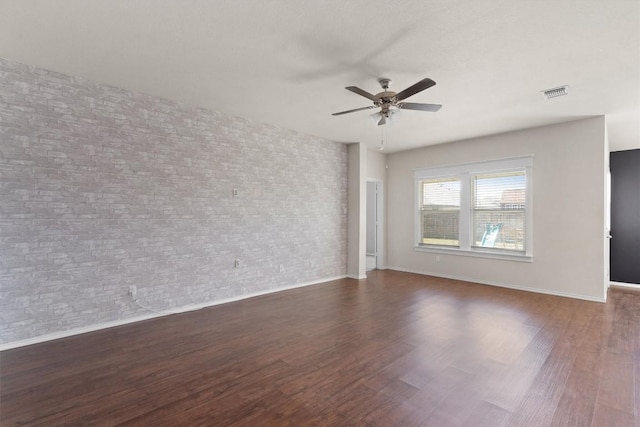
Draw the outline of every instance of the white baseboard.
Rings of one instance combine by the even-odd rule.
[[[429,272],[412,270],[389,266],[388,269],[398,271],[444,278],[469,282],[498,287],[531,292],[550,295],[577,299],[602,303],[606,302],[606,298],[599,298],[585,295],[554,291],[544,289],[525,287],[511,284],[483,281],[473,278]]]
[[[0,351],[2,351],[72,336],[137,322],[165,316],[203,309],[204,308],[250,298],[284,291],[328,282],[345,278],[346,275],[321,279],[316,281],[309,282],[262,291],[198,304],[184,306],[169,310],[160,312],[147,314],[135,317],[85,326],[64,331],[56,332],[35,337],[17,341],[0,344]]]
[[[633,289],[640,290],[640,284],[627,283],[621,282],[613,282],[613,281],[608,284],[611,286],[621,287]]]
[[[346,277],[351,279],[360,280],[365,279],[367,278],[366,274],[364,275],[359,276],[355,275],[347,275]]]

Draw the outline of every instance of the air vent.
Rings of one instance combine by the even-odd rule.
[[[543,96],[547,99],[549,99],[561,96],[568,95],[568,85],[558,87],[542,91]]]

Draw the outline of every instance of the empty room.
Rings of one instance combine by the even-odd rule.
[[[336,0],[302,1],[0,0],[0,426],[547,426],[640,427],[640,0]]]

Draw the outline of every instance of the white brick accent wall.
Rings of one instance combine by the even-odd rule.
[[[342,144],[142,94],[0,59],[0,344],[102,323],[132,318],[147,314],[128,296],[129,285],[136,285],[140,302],[159,311],[246,295],[346,275],[347,149]],[[240,268],[234,268],[234,259],[240,260]]]

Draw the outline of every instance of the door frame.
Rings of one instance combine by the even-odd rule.
[[[385,249],[384,230],[384,189],[383,180],[378,179],[367,178],[367,184],[372,183],[376,183],[376,218],[377,222],[375,230],[376,240],[376,269],[385,269],[385,254],[384,247]]]

